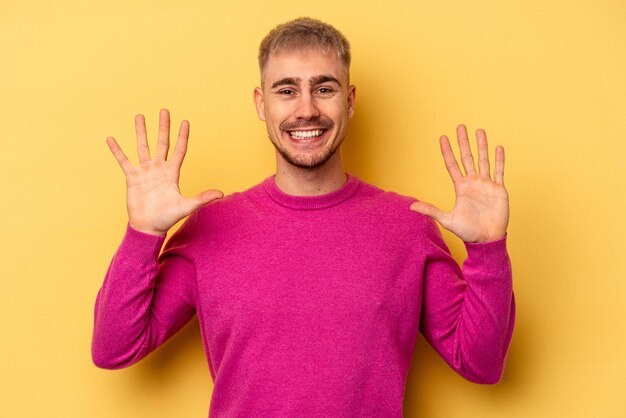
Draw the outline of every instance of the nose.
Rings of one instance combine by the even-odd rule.
[[[310,94],[302,94],[297,102],[295,116],[300,119],[308,120],[320,116],[319,110],[316,105],[314,97]]]

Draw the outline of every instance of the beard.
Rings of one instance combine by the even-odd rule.
[[[323,150],[318,153],[311,155],[294,155],[274,141],[270,138],[271,141],[276,149],[284,159],[287,162],[293,166],[303,169],[315,169],[322,166],[335,155],[342,141],[335,142],[332,147]]]
[[[270,134],[270,140],[276,149],[284,159],[287,162],[293,166],[303,169],[315,169],[324,165],[330,158],[334,156],[343,141],[343,138],[333,143],[331,147],[322,150],[317,153],[310,155],[296,155],[291,153],[276,140],[272,139]],[[283,123],[280,127],[281,131],[286,131],[311,127],[321,127],[327,131],[333,128],[334,124],[330,119],[324,118],[316,118],[311,120],[292,123]]]

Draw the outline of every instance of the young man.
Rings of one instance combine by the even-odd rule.
[[[445,213],[431,205],[376,188],[343,171],[340,149],[355,102],[355,87],[349,83],[350,52],[347,40],[333,26],[305,17],[276,27],[262,42],[259,55],[261,86],[254,89],[254,104],[276,150],[276,174],[248,190],[222,198],[222,193],[211,189],[187,200],[178,191],[178,176],[186,148],[189,124],[183,120],[177,142],[169,160],[169,114],[162,109],[155,156],[150,158],[143,116],[135,117],[140,166],[133,167],[112,137],[106,142],[126,174],[129,221],[124,238],[113,259],[96,302],[92,353],[98,367],[123,368],[145,357],[197,314],[214,387],[209,416],[222,417],[321,417],[401,417],[406,378],[417,334],[420,330],[447,363],[465,378],[480,383],[496,383],[501,377],[515,319],[510,264],[506,249],[509,198],[503,184],[504,152],[497,147],[493,179],[490,172],[485,132],[478,130],[478,172],[475,167],[464,125],[456,129],[465,175],[458,166],[446,136],[441,138],[442,154],[458,197],[453,212]],[[468,257],[461,270],[449,253],[431,216],[466,242]],[[188,218],[160,252],[167,230],[188,214]]]

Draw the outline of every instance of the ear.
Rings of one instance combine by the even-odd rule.
[[[257,86],[254,90],[253,95],[253,99],[255,103],[257,114],[260,120],[264,121],[266,120],[265,115],[264,101],[263,92],[261,88]]]
[[[353,117],[356,97],[356,86],[354,85],[350,85],[349,89],[348,98],[347,97],[348,103],[348,117],[351,118]]]

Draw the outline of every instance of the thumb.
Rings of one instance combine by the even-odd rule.
[[[217,190],[206,190],[189,199],[188,200],[188,208],[190,213],[203,206],[214,200],[222,198],[224,196],[222,191]]]
[[[410,210],[417,212],[430,217],[434,219],[438,222],[444,227],[448,214],[441,210],[437,207],[429,203],[417,201],[410,205]]]

